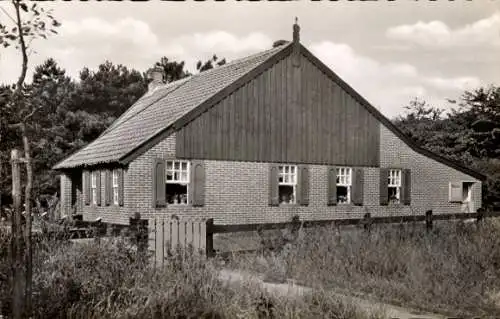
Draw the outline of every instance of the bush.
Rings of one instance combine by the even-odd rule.
[[[437,223],[433,231],[427,233],[422,224],[392,225],[378,225],[369,233],[357,228],[318,228],[302,230],[303,238],[295,243],[291,249],[258,257],[248,256],[234,262],[236,267],[245,267],[282,281],[288,278],[293,278],[306,285],[336,288],[347,293],[356,292],[373,295],[378,299],[393,303],[434,311],[439,311],[453,315],[500,315],[500,227],[498,222],[490,219],[483,221],[479,228],[476,223],[452,222]]]
[[[124,238],[110,240],[102,238],[100,242],[80,243],[57,240],[53,237],[44,239],[38,243],[33,258],[34,262],[33,291],[33,317],[38,318],[239,318],[315,318],[319,316],[333,318],[369,318],[369,316],[352,305],[340,301],[330,294],[320,293],[294,298],[274,296],[249,283],[241,285],[231,285],[220,280],[218,276],[217,260],[208,260],[202,256],[179,252],[167,258],[164,268],[154,269],[141,257],[137,253],[135,248]],[[7,255],[3,254],[4,248],[8,246],[8,238],[3,238],[0,242],[1,253],[0,278],[8,278],[9,264]],[[1,285],[3,315],[8,315],[10,302],[9,283]]]

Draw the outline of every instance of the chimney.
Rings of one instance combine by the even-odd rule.
[[[295,22],[293,26],[293,64],[291,64],[295,67],[299,67],[300,65],[300,47],[301,49],[300,40],[300,28],[298,24],[298,19],[299,18],[295,17]]]
[[[148,90],[151,91],[153,90],[160,85],[163,84],[163,70],[160,66],[155,66],[147,72],[148,79],[151,80],[148,85]]]

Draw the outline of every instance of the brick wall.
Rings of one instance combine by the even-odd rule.
[[[464,209],[460,203],[451,203],[448,201],[449,191],[449,182],[458,181],[469,181],[474,182],[472,190],[472,198],[471,213],[481,207],[481,182],[474,178],[414,151],[398,138],[388,129],[381,125],[381,150],[380,163],[381,167],[392,167],[390,166],[409,168],[412,172],[412,181],[411,185],[412,193],[412,209],[420,215],[428,209],[432,209],[436,214],[457,213]]]
[[[83,213],[83,220],[88,221],[93,221],[100,217],[104,223],[119,224],[129,224],[129,217],[125,208],[125,206],[116,205],[112,202],[108,205],[105,204],[105,172],[106,171],[102,170],[100,175],[101,181],[101,205],[95,205],[91,203],[90,205],[84,205],[83,195],[80,201],[81,205],[81,210]],[[85,185],[83,185],[83,189],[85,189]],[[83,177],[83,184],[85,184]],[[125,188],[125,195],[127,190]],[[125,174],[125,180],[127,175]]]
[[[288,206],[272,207],[268,205],[269,163],[205,160],[206,180],[204,207],[176,206],[171,205],[166,208],[157,209],[152,207],[152,164],[155,158],[175,159],[175,134],[169,137],[152,148],[131,163],[124,174],[124,206],[83,206],[84,218],[89,221],[101,216],[104,222],[120,224],[127,224],[134,213],[139,212],[144,219],[158,214],[176,214],[181,216],[210,217],[218,224],[277,222],[287,221],[296,214],[302,219],[358,218],[369,212],[374,216],[424,214],[426,210],[433,209],[435,214],[454,213],[462,210],[462,204],[448,203],[448,186],[450,181],[474,181],[472,212],[481,206],[481,183],[472,177],[413,151],[390,131],[381,125],[380,133],[381,149],[380,153],[381,167],[409,168],[412,172],[412,200],[410,206],[397,205],[379,206],[379,168],[364,167],[364,206],[347,205],[327,206],[327,183],[326,166],[310,165],[310,202],[308,206]],[[104,185],[104,174],[101,174],[101,185]],[[104,200],[104,190],[102,189],[102,196]]]

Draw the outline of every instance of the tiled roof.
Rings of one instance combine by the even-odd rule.
[[[289,45],[282,45],[232,62],[222,66],[194,75],[190,77],[161,86],[145,94],[109,127],[104,133],[91,143],[54,166],[54,169],[60,169],[105,163],[116,162],[131,151],[142,144],[204,102],[253,69],[257,67]]]

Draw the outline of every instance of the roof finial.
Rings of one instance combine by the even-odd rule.
[[[298,17],[295,17],[295,24],[293,26],[293,42],[295,43],[299,43],[300,41],[300,28],[298,24]]]

